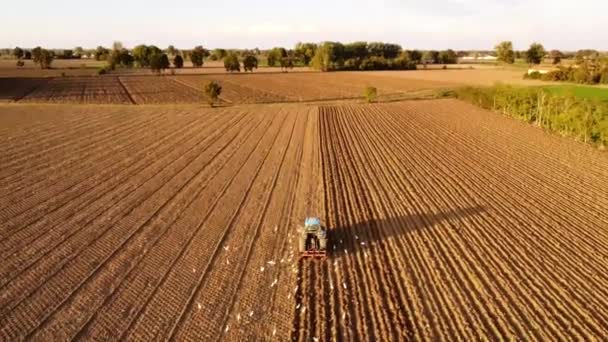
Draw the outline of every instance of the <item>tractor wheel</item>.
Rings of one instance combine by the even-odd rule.
[[[319,239],[319,249],[322,250],[326,250],[327,239]]]
[[[302,253],[306,251],[306,237],[300,237],[299,242],[299,252]]]

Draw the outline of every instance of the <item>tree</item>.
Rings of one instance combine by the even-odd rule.
[[[433,64],[439,64],[440,62],[440,53],[437,51],[432,50],[430,51],[425,51],[425,53],[423,55],[423,61],[428,63],[429,62]]]
[[[201,46],[196,46],[192,51],[190,54],[190,59],[194,67],[202,67],[204,62],[205,52],[204,48]]]
[[[144,45],[139,45],[134,47],[132,51],[133,58],[139,67],[146,67],[150,66],[150,59],[152,55],[158,54],[162,54],[162,50],[157,47],[152,45],[148,46]]]
[[[312,67],[319,70],[326,71],[335,70],[339,69],[343,67],[345,63],[345,46],[338,42],[324,42],[318,47],[314,57],[311,62]]]
[[[40,54],[39,63],[42,69],[50,69],[52,63],[54,59],[54,53],[51,51],[45,49],[41,49]]]
[[[282,59],[286,57],[287,57],[287,50],[281,47],[276,47],[274,48],[268,52],[267,58],[267,62],[268,66],[274,66],[278,63],[280,64]]]
[[[84,54],[84,49],[82,47],[78,46],[76,47],[75,47],[73,51],[74,53],[74,57],[78,58],[82,58],[82,57]]]
[[[212,60],[220,61],[224,59],[227,55],[228,54],[226,50],[225,49],[217,48],[215,49],[214,49],[211,55],[212,56]]]
[[[31,51],[26,51],[24,52],[24,56],[23,58],[27,60],[28,60],[32,59],[32,55]]]
[[[172,56],[176,56],[179,52],[173,45],[169,45],[166,51],[168,55]]]
[[[213,107],[215,103],[218,99],[220,94],[221,94],[222,88],[217,82],[213,81],[212,81],[208,83],[207,83],[204,88],[204,92],[211,107]]]
[[[315,54],[317,47],[317,45],[313,43],[297,43],[296,47],[295,48],[295,55],[304,65],[308,66],[310,63]]]
[[[287,72],[288,69],[293,69],[294,67],[293,58],[288,56],[289,57],[285,57],[281,58],[280,62],[280,66],[283,71],[286,72]]]
[[[237,54],[231,53],[224,58],[224,66],[226,70],[227,71],[231,72],[235,71],[240,72],[240,65]]]
[[[416,50],[408,50],[405,52],[409,55],[409,59],[413,62],[417,64],[420,64],[422,59],[422,54],[420,51]]]
[[[113,50],[109,52],[109,53],[106,59],[108,63],[108,69],[114,70],[118,66],[127,67],[129,68],[133,66],[135,59],[129,52],[126,48],[122,47],[122,43],[116,41],[113,45]]]
[[[251,71],[252,73],[253,69],[257,69],[258,65],[258,60],[256,57],[252,55],[247,55],[243,60],[243,67],[245,72],[250,71]]]
[[[24,52],[23,49],[19,48],[20,47],[15,47],[13,51],[13,55],[16,59],[20,59],[24,56]]]
[[[497,54],[497,59],[499,62],[503,62],[509,64],[513,64],[515,61],[515,54],[513,49],[513,45],[511,41],[504,41],[495,46],[496,56]]]
[[[33,62],[36,64],[40,64],[41,56],[42,52],[42,48],[39,46],[32,49],[32,54]]]
[[[72,59],[74,58],[74,54],[72,50],[66,49],[67,50],[63,50],[62,55],[62,59]]]
[[[95,60],[99,61],[103,60],[107,60],[107,59],[109,55],[109,49],[105,48],[102,46],[98,46],[95,51],[94,54]]]
[[[560,64],[562,59],[564,56],[564,55],[561,51],[557,50],[551,50],[549,54],[550,58],[551,57],[553,65]]]
[[[176,68],[180,69],[183,68],[184,61],[182,56],[178,54],[174,58],[173,63],[175,67]]]
[[[149,58],[149,66],[152,71],[157,73],[159,74],[169,67],[169,60],[166,54],[162,53],[153,53]]]
[[[532,43],[529,48],[526,52],[526,61],[530,64],[539,64],[541,63],[543,58],[544,58],[545,52],[544,47],[539,43]]]
[[[442,64],[455,64],[458,62],[458,58],[456,52],[451,49],[447,49],[449,50],[441,51],[439,55],[439,59]]]

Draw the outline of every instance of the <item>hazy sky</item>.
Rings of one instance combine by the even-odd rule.
[[[57,48],[108,46],[115,40],[122,41],[128,48],[140,43],[155,44],[162,48],[172,44],[179,48],[189,48],[201,44],[207,47],[262,48],[277,46],[292,46],[299,41],[311,41],[336,40],[346,42],[357,40],[375,40],[398,43],[407,48],[491,49],[500,40],[512,40],[516,49],[523,49],[535,40],[543,43],[547,49],[575,50],[582,48],[608,49],[608,0],[486,0],[375,0],[324,0],[290,1],[264,0],[259,1],[149,0],[105,0],[93,2],[66,0],[20,0],[3,6],[0,16],[0,47],[32,47],[38,45]]]

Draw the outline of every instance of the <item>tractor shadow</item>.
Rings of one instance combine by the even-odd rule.
[[[443,211],[436,213],[415,213],[402,216],[378,219],[372,219],[352,224],[341,225],[336,227],[329,227],[328,234],[329,243],[328,246],[328,258],[339,258],[349,253],[363,253],[372,245],[376,248],[381,247],[383,242],[389,239],[396,238],[410,234],[417,233],[423,230],[436,228],[439,229],[453,229],[458,231],[463,225],[462,221],[468,218],[475,217],[488,211],[484,207],[478,205],[473,207],[459,208]]]

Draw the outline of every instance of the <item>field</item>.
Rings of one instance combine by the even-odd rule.
[[[608,88],[595,87],[591,86],[565,85],[561,85],[557,86],[551,86],[543,87],[552,94],[562,95],[571,94],[577,97],[591,99],[598,99],[604,101],[608,101]]]
[[[322,105],[290,104],[243,105],[212,109],[185,105],[164,106],[0,104],[0,258],[0,340],[132,339],[137,340],[379,340],[531,340],[600,339],[608,335],[608,275],[605,271],[608,259],[608,155],[597,150],[455,100],[433,100],[371,105]],[[319,215],[329,229],[330,253],[326,260],[300,261],[295,252],[296,229],[306,215]],[[121,83],[135,103],[151,101],[147,93],[166,94],[179,85],[194,91],[199,83],[182,75],[152,83],[142,76],[126,76],[101,83],[98,93],[105,91],[107,82]],[[299,99],[280,80],[247,95],[253,98]],[[306,96],[317,97],[299,74],[292,79]],[[256,85],[229,80],[221,80],[238,92]],[[401,83],[388,78],[382,86],[388,91],[398,91]],[[330,73],[323,86],[330,88],[337,82]],[[72,98],[83,87],[58,94]],[[168,94],[174,102],[186,101]]]
[[[156,76],[143,69],[123,70],[116,74],[100,76],[76,76],[69,74],[65,77],[44,77],[44,72],[36,77],[35,69],[23,71],[20,77],[0,77],[0,102],[56,103],[107,104],[189,104],[206,102],[202,93],[205,82],[218,81],[224,90],[219,100],[224,105],[263,103],[336,101],[362,99],[364,87],[371,86],[377,87],[381,101],[393,101],[410,97],[414,94],[431,90],[466,85],[492,85],[498,82],[512,84],[549,85],[549,82],[523,80],[521,71],[496,68],[402,71],[345,72],[323,73],[301,69],[287,73],[279,72],[277,68],[262,68],[254,73],[226,74],[223,68],[208,66],[198,69],[186,69],[173,75],[166,73],[162,76]],[[4,76],[0,66],[0,76]]]

